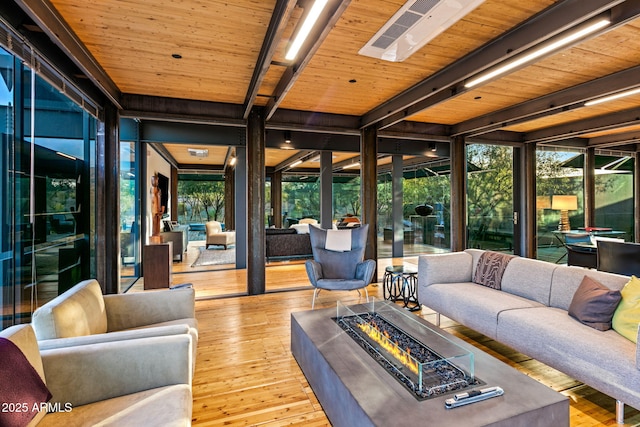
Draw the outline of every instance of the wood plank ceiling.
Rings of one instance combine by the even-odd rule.
[[[459,134],[491,140],[493,132],[510,135],[507,139],[561,145],[568,139],[575,148],[577,135],[583,147],[596,146],[602,140],[605,147],[631,152],[637,151],[636,132],[640,135],[639,95],[585,108],[584,101],[595,96],[640,86],[640,39],[640,0],[615,1],[595,0],[487,0],[403,62],[392,63],[360,55],[357,53],[406,1],[402,0],[329,0],[324,31],[316,34],[317,39],[305,45],[298,60],[286,61],[284,55],[309,0],[105,0],[90,3],[85,0],[49,0],[62,21],[113,83],[121,95],[162,97],[219,103],[246,112],[253,105],[267,108],[269,120],[275,121],[274,112],[281,110],[347,116],[361,125],[377,125],[381,132],[394,130],[405,121],[441,125],[450,132],[440,136]],[[463,88],[464,80],[574,25],[603,14],[611,19],[611,25],[594,35],[471,89]],[[47,0],[13,0],[53,37],[51,21],[30,4],[48,4]],[[269,167],[281,163],[298,152],[268,154]],[[205,162],[219,163],[230,153],[214,150]],[[164,147],[177,159],[180,155],[180,143]],[[291,126],[310,131],[299,123]],[[74,58],[82,67],[83,58]]]

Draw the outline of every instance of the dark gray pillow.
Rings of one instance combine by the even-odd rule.
[[[576,291],[569,307],[568,314],[582,323],[586,325],[601,331],[605,331],[611,328],[613,315],[621,299],[621,294],[619,290],[611,290],[596,280],[590,277],[585,275],[579,287]]]

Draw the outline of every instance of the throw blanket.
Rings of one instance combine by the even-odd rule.
[[[3,403],[10,404],[14,403],[20,406],[0,411],[0,426],[25,426],[38,414],[41,403],[49,402],[52,396],[40,376],[17,346],[11,341],[5,338],[0,338],[0,352],[2,360],[0,364],[0,399]]]
[[[351,250],[351,230],[327,230],[326,232],[325,249],[329,250],[334,251],[342,252]]]
[[[474,277],[473,282],[495,289],[500,290],[501,288],[501,282],[503,274],[510,260],[516,257],[515,256],[491,251],[486,251],[480,256]]]

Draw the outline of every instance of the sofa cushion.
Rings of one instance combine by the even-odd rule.
[[[38,340],[79,336],[103,333],[107,332],[107,320],[101,287],[96,280],[92,279],[81,282],[36,310],[32,317],[32,323]]]
[[[566,310],[568,310],[574,295],[581,283],[585,273],[608,288],[614,290],[620,290],[629,279],[627,276],[618,275],[592,270],[586,270],[582,267],[568,266],[557,266],[553,273],[550,299],[549,306]]]
[[[555,369],[604,393],[635,407],[639,404],[637,386],[640,382],[640,372],[635,365],[636,345],[622,337],[613,330],[599,331],[585,325],[568,316],[565,310],[547,307],[505,311],[499,317],[497,340]]]
[[[601,331],[605,331],[611,329],[611,322],[614,312],[620,301],[621,297],[620,291],[616,290],[611,290],[596,280],[586,275],[585,275],[573,298],[568,310],[568,314],[582,323],[593,328]]]
[[[633,342],[637,343],[638,326],[640,323],[640,281],[636,276],[632,276],[628,283],[624,287],[621,292],[622,299],[613,316],[613,329],[621,335]]]
[[[521,297],[470,282],[462,282],[458,283],[450,283],[434,284],[421,288],[419,298],[420,302],[438,312],[490,337],[495,339],[498,316],[504,311],[522,308],[538,307],[542,304]]]
[[[505,270],[502,279],[502,290],[537,302],[545,305],[549,304],[551,284],[553,273],[557,266],[551,263],[533,259],[517,257],[510,261]]]
[[[17,408],[3,407],[0,411],[0,426],[26,426],[40,411],[40,405],[49,401],[52,396],[41,377],[18,346],[9,339],[0,337],[0,354],[2,354],[2,362],[0,366],[0,395],[4,404],[17,405]]]
[[[481,285],[500,290],[503,274],[508,264],[515,256],[491,251],[486,251],[481,256],[478,262],[475,270],[473,282]]]

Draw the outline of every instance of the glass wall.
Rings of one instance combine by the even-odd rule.
[[[583,226],[584,221],[583,196],[583,172],[582,167],[584,160],[584,155],[576,152],[563,151],[550,149],[546,150],[538,149],[536,153],[536,201],[537,223],[537,258],[543,260],[551,262],[566,262],[566,251],[562,234],[558,232],[561,212],[553,207],[553,195],[560,195],[576,196],[577,201],[577,209],[568,211],[570,228],[575,229]]]
[[[509,253],[513,253],[514,242],[513,203],[513,148],[505,146],[472,144],[467,146],[467,162],[468,180],[467,184],[468,248],[487,249]]]
[[[95,275],[94,239],[95,209],[95,178],[94,169],[96,120],[40,77],[36,75],[5,51],[0,50],[2,78],[0,82],[0,102],[2,106],[2,174],[0,178],[2,229],[0,237],[2,242],[1,262],[3,274],[1,300],[3,328],[14,323],[29,322],[31,314],[35,309],[80,281]]]
[[[140,200],[137,176],[136,143],[132,141],[120,141],[120,148],[120,243],[121,289],[125,290],[129,288],[139,276],[140,256],[140,226],[139,221],[140,215]]]
[[[287,229],[290,225],[295,224],[302,218],[313,218],[319,220],[320,216],[320,194],[319,181],[317,176],[307,176],[283,175],[282,182],[282,201],[283,227]]]
[[[610,228],[614,231],[621,231],[625,233],[621,237],[628,241],[633,241],[634,233],[634,201],[633,197],[634,167],[634,160],[632,156],[618,155],[596,155],[595,186],[595,227]]]

